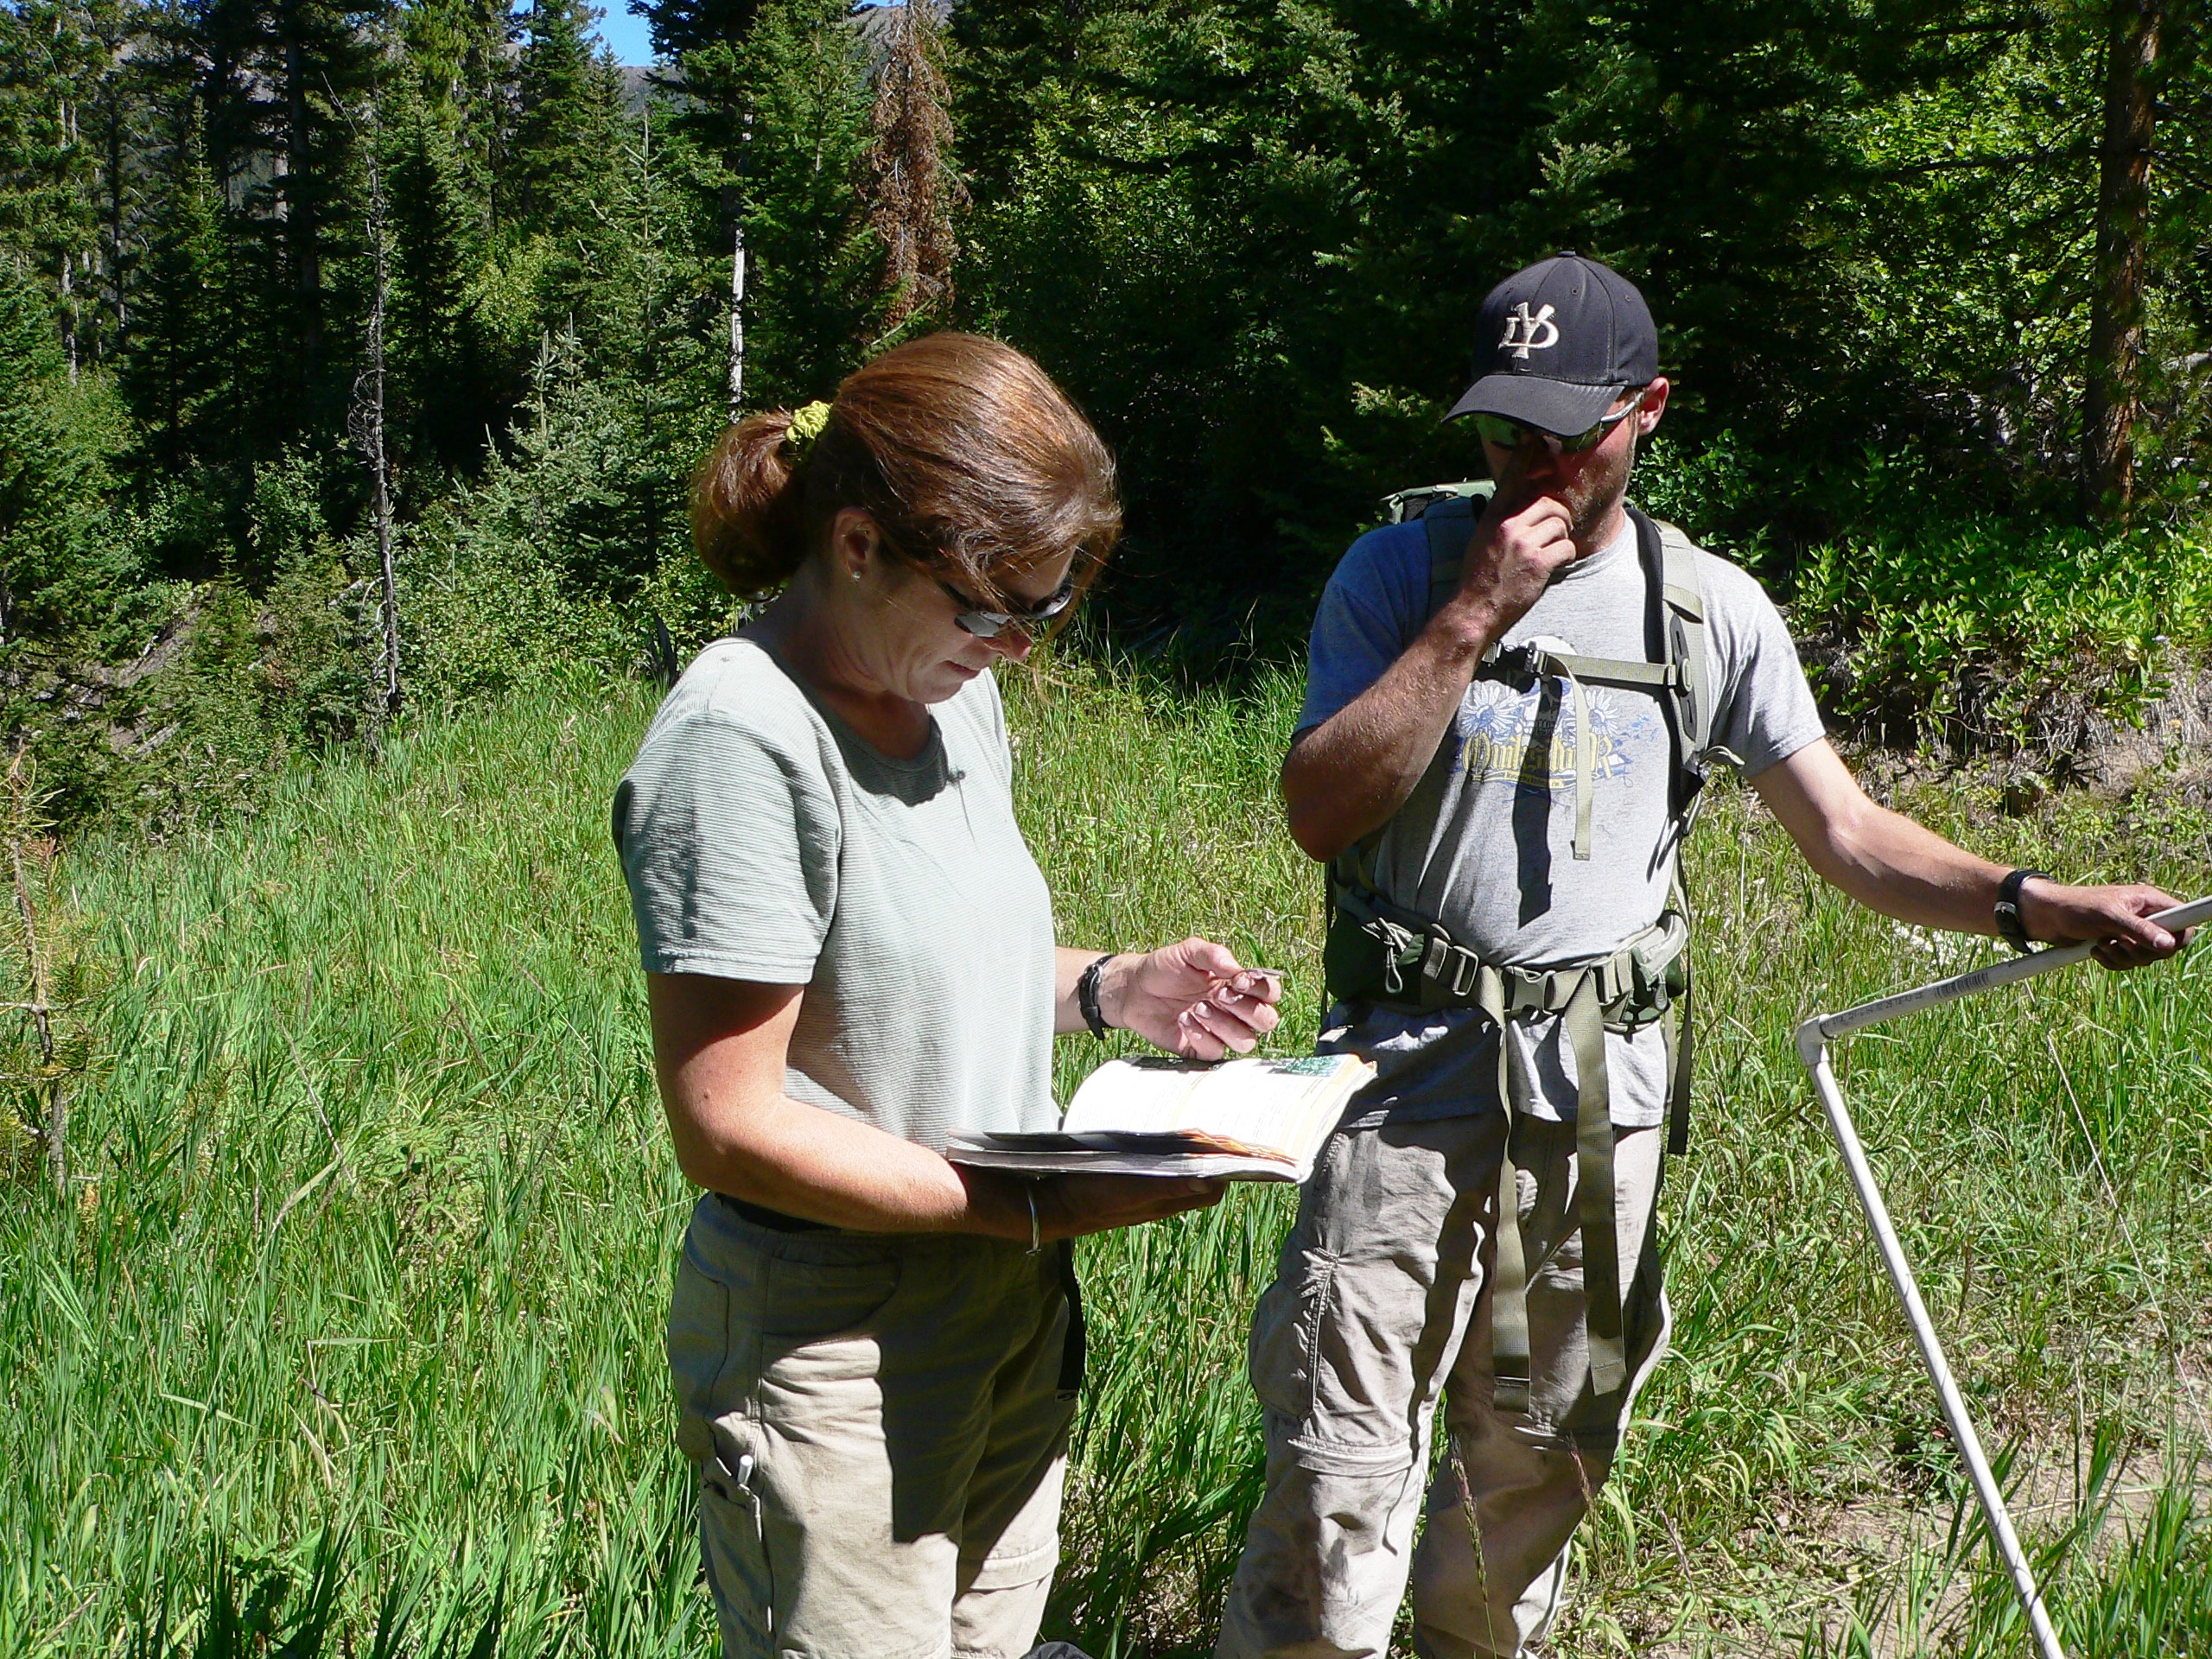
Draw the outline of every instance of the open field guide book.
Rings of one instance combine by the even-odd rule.
[[[1214,1065],[1154,1058],[1107,1061],[1081,1085],[1058,1132],[983,1135],[954,1138],[946,1154],[954,1162],[1033,1175],[1081,1173],[1141,1174],[1303,1182],[1311,1175],[1318,1154],[1352,1096],[1375,1075],[1374,1066],[1354,1055],[1241,1059]]]

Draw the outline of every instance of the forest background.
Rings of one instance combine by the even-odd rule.
[[[1473,446],[1437,418],[1465,382],[1476,303],[1500,273],[1563,246],[1605,257],[1644,285],[1678,391],[1638,478],[1643,502],[1757,570],[1784,601],[1834,727],[1916,814],[2016,862],[2199,889],[2212,836],[2212,84],[2198,0],[963,0],[947,14],[827,0],[664,0],[645,6],[658,67],[618,68],[578,1],[0,0],[0,713],[10,1022],[0,1038],[0,1653],[354,1651],[707,1651],[653,1327],[687,1193],[664,1154],[603,802],[663,680],[737,612],[688,553],[685,478],[732,411],[820,397],[873,350],[950,323],[1033,352],[1094,416],[1122,459],[1128,539],[1044,675],[1009,681],[1024,819],[1073,938],[1128,940],[1198,925],[1311,978],[1320,900],[1271,794],[1313,598],[1385,491],[1466,475]],[[1743,796],[1723,791],[1699,864],[1705,1129],[1681,1187],[1679,1350],[1601,1517],[1569,1652],[1723,1651],[2015,1651],[2007,1587],[1982,1569],[1963,1496],[1786,1050],[1790,1021],[1967,958],[1835,899]],[[2202,1505],[2212,1079],[2197,963],[2037,995],[2038,1047],[2005,1024],[1935,1026],[1853,1063],[1872,1144],[1967,1147],[1964,1160],[1893,1158],[1898,1212],[2033,1506],[2029,1524],[2079,1651],[2212,1654],[2212,1529]],[[1103,1656],[1205,1652],[1258,1470],[1240,1327],[1287,1219],[1281,1195],[1243,1192],[1205,1218],[1096,1242],[1084,1257],[1098,1335],[1053,1626]]]
[[[2212,113],[2196,0],[967,0],[947,16],[822,0],[639,0],[661,67],[619,71],[581,1],[9,0],[0,7],[0,738],[33,758],[55,818],[166,829],[251,805],[272,754],[374,738],[400,709],[481,702],[551,671],[665,672],[731,614],[687,554],[685,476],[731,410],[824,397],[857,360],[913,331],[951,324],[992,331],[1035,353],[1091,413],[1121,456],[1130,534],[1087,626],[1090,640],[1214,680],[1295,648],[1321,579],[1386,490],[1467,474],[1474,451],[1436,416],[1463,382],[1476,302],[1503,270],[1564,246],[1606,258],[1646,287],[1678,391],[1641,486],[1648,502],[1756,568],[1786,597],[1837,721],[1876,737],[1996,749],[2063,775],[2095,715],[2129,715],[2206,637],[2212,363]]]

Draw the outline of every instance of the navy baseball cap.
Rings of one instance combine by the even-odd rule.
[[[1594,425],[1618,399],[1622,388],[1645,385],[1658,375],[1656,330],[1643,298],[1633,284],[1601,263],[1565,252],[1516,272],[1493,288],[1478,313],[1473,384],[1448,413],[1447,419],[1478,413],[1498,415],[1562,436],[1578,434]]]

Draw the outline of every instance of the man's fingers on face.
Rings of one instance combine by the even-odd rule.
[[[1526,477],[1530,460],[1530,447],[1523,442],[1509,451],[1505,464],[1496,474],[1495,500],[1508,501],[1521,487]]]
[[[1566,504],[1556,495],[1545,491],[1529,493],[1514,508],[1510,517],[1514,523],[1525,528],[1538,529],[1555,524],[1564,527],[1571,523],[1571,516]]]

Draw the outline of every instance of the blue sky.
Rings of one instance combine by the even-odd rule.
[[[648,24],[644,17],[630,14],[623,0],[601,0],[605,10],[595,32],[613,51],[619,62],[626,66],[644,66],[652,61]]]
[[[604,14],[595,32],[613,49],[619,62],[626,66],[645,66],[652,61],[648,26],[645,18],[629,13],[625,0],[598,0],[604,7]],[[886,0],[858,0],[856,10],[886,3]]]

